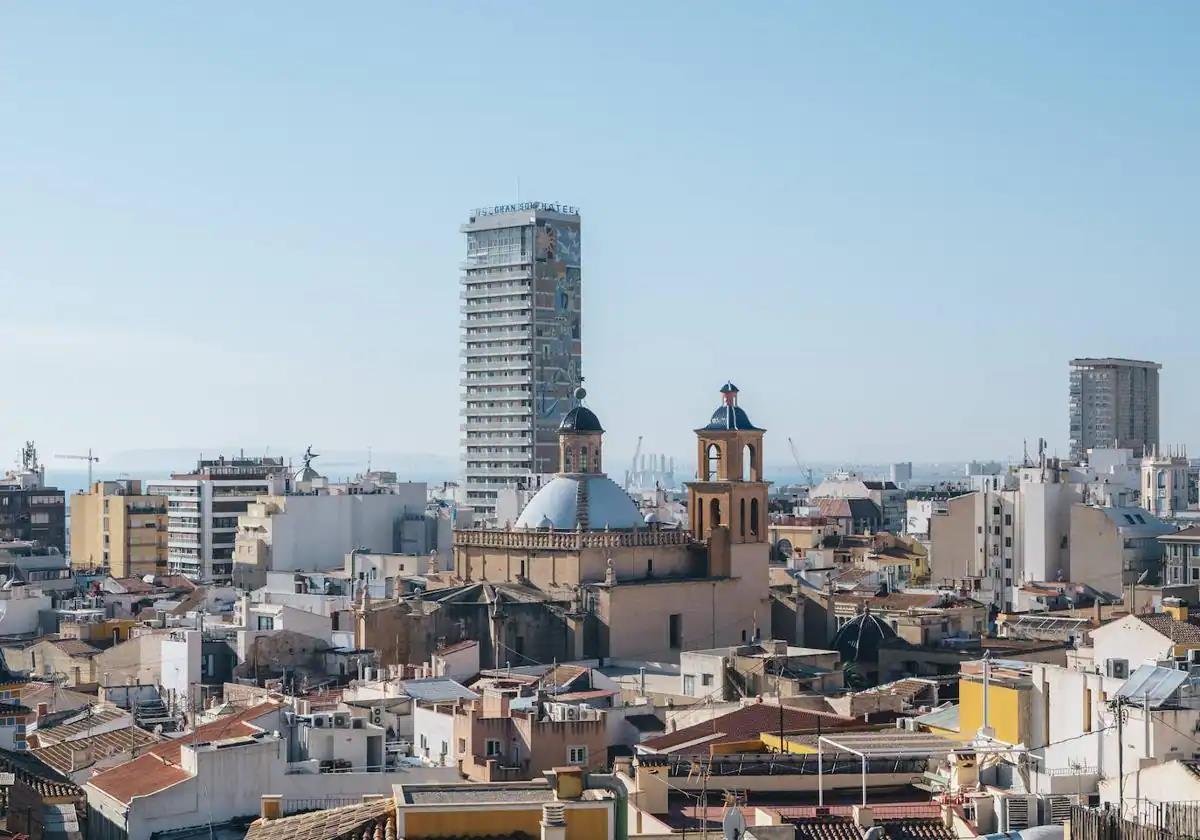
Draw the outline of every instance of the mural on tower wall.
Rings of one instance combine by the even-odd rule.
[[[541,471],[557,471],[557,427],[566,411],[573,405],[572,398],[574,390],[581,382],[581,231],[578,221],[540,219],[535,230],[535,290],[539,314],[535,329],[535,365],[539,372],[535,406],[538,430],[535,455]]]

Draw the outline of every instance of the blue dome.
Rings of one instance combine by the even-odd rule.
[[[547,520],[555,530],[575,531],[579,526],[579,510],[586,510],[585,530],[627,530],[645,526],[644,520],[632,498],[610,479],[602,475],[579,475],[575,476],[558,476],[542,487],[528,503],[515,523],[515,527],[529,529],[545,528]]]
[[[603,432],[600,422],[594,412],[583,406],[575,406],[564,416],[559,428],[560,431],[588,432]]]
[[[715,410],[708,425],[703,430],[736,430],[765,431],[754,426],[743,409],[737,406],[722,405]]]

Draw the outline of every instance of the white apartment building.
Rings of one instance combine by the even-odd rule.
[[[520,484],[532,473],[557,470],[557,428],[563,415],[573,406],[572,393],[581,381],[581,287],[580,218],[577,209],[538,201],[475,210],[461,230],[467,236],[467,257],[462,266],[460,301],[462,340],[462,455],[467,503],[481,519],[494,521],[497,492]]]
[[[194,473],[172,475],[172,479],[148,481],[147,494],[167,497],[168,517],[168,572],[197,580],[220,583],[232,583],[233,555],[239,517],[258,496],[285,493],[289,477],[282,458],[245,458],[227,459],[223,457],[213,460],[200,460]]]
[[[1017,593],[1026,582],[1067,580],[1070,568],[1071,506],[1082,501],[1081,486],[1070,482],[1070,469],[1051,458],[1040,465],[1019,467],[1014,473],[974,477],[975,491],[946,501],[944,512],[936,509],[930,519],[931,567],[934,582],[960,584],[971,590],[976,598],[1010,611],[1019,600]]]
[[[394,492],[367,494],[315,495],[263,495],[253,500],[238,518],[234,544],[234,582],[241,587],[262,587],[269,571],[325,571],[343,568],[344,555],[358,547],[386,553],[411,546],[411,553],[427,555],[432,548],[430,535],[435,533],[436,522],[426,515],[426,484],[406,482],[394,485]]]
[[[1184,452],[1159,452],[1156,446],[1151,454],[1141,459],[1141,506],[1157,517],[1170,518],[1189,508],[1189,482],[1190,462]]]

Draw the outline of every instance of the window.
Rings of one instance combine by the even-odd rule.
[[[673,650],[677,650],[681,649],[681,629],[682,615],[678,613],[668,615],[668,640],[669,648]]]
[[[465,754],[467,749],[466,744],[466,738],[458,738],[458,751],[460,755]]]
[[[713,683],[713,675],[711,674],[705,673],[701,675],[701,682],[703,686],[711,686]]]
[[[1004,521],[1005,526],[1012,526],[1012,514],[1005,514]]]
[[[587,765],[587,746],[572,746],[568,748],[568,764],[573,765]]]
[[[683,677],[683,693],[686,695],[695,695],[695,675],[685,674]]]
[[[1005,537],[1005,547],[1012,547],[1012,540],[1011,536],[1007,536],[1009,537]]]
[[[1200,582],[1200,567],[1194,566],[1190,568],[1191,582]]]
[[[270,616],[261,616],[257,616],[257,630],[274,630],[274,618]]]
[[[993,506],[993,515],[998,516],[1000,515],[1001,511],[1001,510],[1000,506],[996,505],[997,506]]]
[[[496,757],[501,755],[501,742],[497,739],[487,739],[485,745],[485,757]]]

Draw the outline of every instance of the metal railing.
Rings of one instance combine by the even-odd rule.
[[[289,799],[282,799],[283,814],[286,816],[313,811],[325,810],[345,806],[359,804],[363,801],[361,797],[349,796],[328,796],[324,797],[316,797]]]

